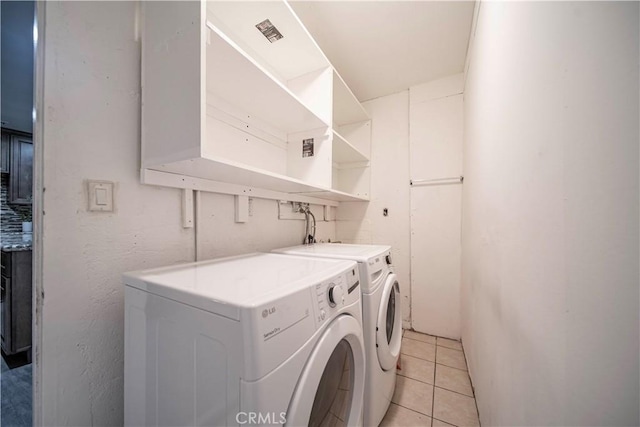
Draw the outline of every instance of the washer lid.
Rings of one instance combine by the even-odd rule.
[[[356,266],[354,262],[303,257],[275,254],[249,254],[236,257],[224,258],[128,273],[123,274],[123,281],[127,285],[237,320],[239,320],[241,309],[256,307],[287,296],[304,288],[332,278]]]
[[[343,259],[352,260],[360,262],[366,262],[370,259],[383,254],[391,250],[391,247],[387,245],[362,245],[348,244],[326,243],[315,243],[315,244],[295,246],[274,250],[274,252],[279,253],[296,255],[315,256],[325,258]]]

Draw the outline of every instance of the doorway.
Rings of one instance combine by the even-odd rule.
[[[32,245],[33,239],[32,217],[34,157],[33,130],[34,116],[34,65],[36,33],[35,28],[35,1],[1,1],[0,6],[1,30],[1,92],[1,154],[0,158],[1,192],[0,239],[1,245],[0,332],[1,349],[0,396],[1,403],[0,424],[15,426],[33,426],[33,303]]]

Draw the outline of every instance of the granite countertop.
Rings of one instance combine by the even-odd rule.
[[[32,249],[32,233],[26,233],[16,232],[14,233],[2,233],[0,237],[1,251],[24,251]]]

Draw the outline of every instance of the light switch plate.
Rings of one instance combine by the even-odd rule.
[[[89,204],[89,211],[108,212],[113,212],[114,208],[113,198],[114,190],[114,183],[107,181],[87,181],[88,196]]]

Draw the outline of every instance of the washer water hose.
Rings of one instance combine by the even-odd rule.
[[[311,244],[316,242],[315,238],[316,230],[316,220],[314,215],[311,211],[308,205],[301,205],[298,211],[305,215],[305,236],[303,240],[303,244]],[[311,217],[313,222],[312,226],[308,218]]]

